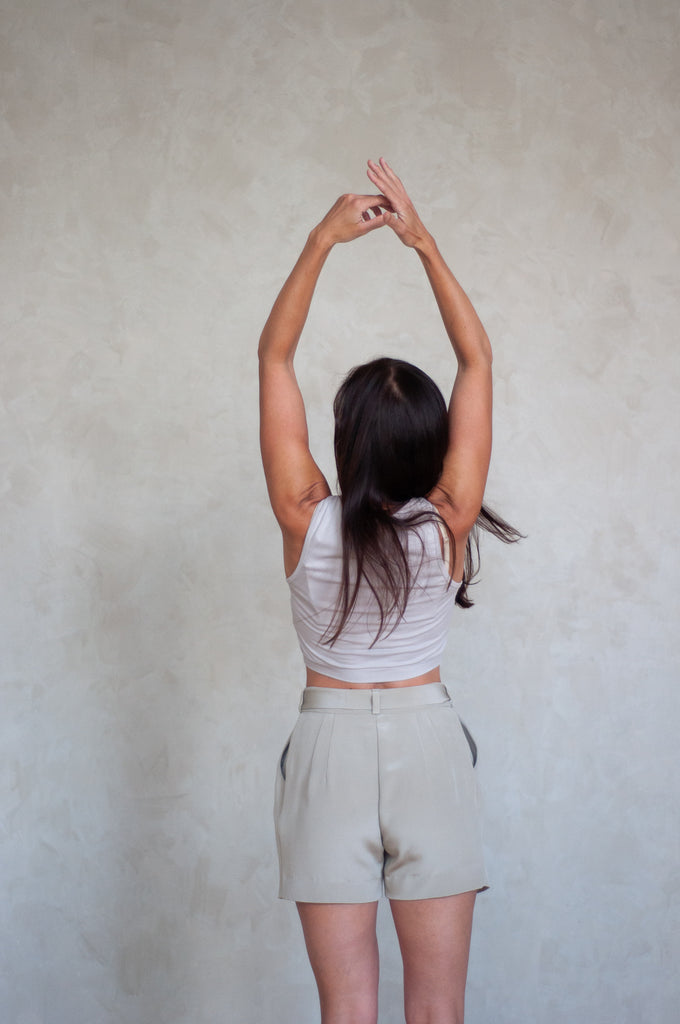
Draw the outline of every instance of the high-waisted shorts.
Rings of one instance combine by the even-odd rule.
[[[306,687],[301,698],[300,715],[278,765],[275,804],[275,819],[280,872],[279,898],[303,902],[358,903],[376,901],[383,892],[391,899],[418,899],[444,896],[487,888],[481,840],[478,787],[473,764],[474,752],[443,683],[430,683],[417,686],[380,689]]]

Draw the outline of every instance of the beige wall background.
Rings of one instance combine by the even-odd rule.
[[[317,1021],[316,996],[293,907],[278,901],[271,809],[276,759],[294,719],[303,674],[288,611],[279,540],[258,463],[255,348],[268,308],[312,226],[341,191],[366,191],[365,158],[386,155],[398,170],[483,317],[496,351],[496,435],[488,499],[529,536],[515,549],[486,541],[475,609],[458,614],[443,667],[479,746],[491,891],[479,899],[468,994],[469,1024],[675,1024],[679,1002],[678,599],[680,224],[679,8],[675,0],[425,0],[317,2],[310,0],[1,0],[2,262],[2,711],[0,1008],[12,1024],[266,1024]],[[331,254],[298,357],[315,453],[332,480],[330,401],[344,370],[386,351],[418,362],[448,390],[453,364],[420,264],[386,231]],[[399,954],[383,907],[382,1021],[402,1021]]]

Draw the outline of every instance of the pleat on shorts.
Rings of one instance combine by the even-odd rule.
[[[276,779],[275,820],[280,872],[279,898],[305,902],[354,903],[375,901],[383,893],[391,899],[418,899],[444,896],[487,888],[480,825],[480,801],[471,745],[443,683],[417,686],[370,690],[307,687],[303,692],[299,718],[280,758]]]

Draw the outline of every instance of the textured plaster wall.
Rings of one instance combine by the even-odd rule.
[[[496,352],[496,434],[488,498],[529,535],[518,549],[487,542],[475,610],[458,613],[443,670],[479,743],[491,891],[479,900],[468,987],[469,1024],[675,1024],[679,1002],[678,662],[679,212],[679,9],[675,0],[429,0],[249,3],[221,0],[1,0],[2,373],[0,377],[2,702],[0,1017],[11,1024],[301,1024],[317,1020],[316,998],[293,907],[277,901],[271,806],[276,757],[295,716],[302,667],[290,623],[278,538],[258,463],[255,347],[263,319],[309,228],[342,190],[365,191],[364,159],[386,154],[402,175],[488,327]],[[331,254],[298,358],[315,453],[332,479],[329,404],[345,368],[384,351],[417,360],[447,389],[453,376],[449,351],[419,263],[389,232],[380,232]],[[382,910],[382,1022],[402,1021],[397,944]]]

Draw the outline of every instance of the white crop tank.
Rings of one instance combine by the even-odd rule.
[[[425,673],[438,666],[445,647],[457,590],[460,584],[450,580],[448,564],[442,553],[442,533],[436,523],[427,522],[409,531],[408,552],[414,579],[404,615],[392,630],[393,621],[374,644],[380,621],[378,605],[366,584],[360,587],[356,605],[340,636],[332,646],[321,641],[334,617],[340,586],[342,562],[341,524],[341,498],[331,495],[317,504],[314,510],[297,567],[287,579],[290,590],[293,621],[305,664],[308,668],[344,682],[357,683],[387,682],[411,678]],[[436,510],[426,499],[414,499],[403,506],[402,514]]]

